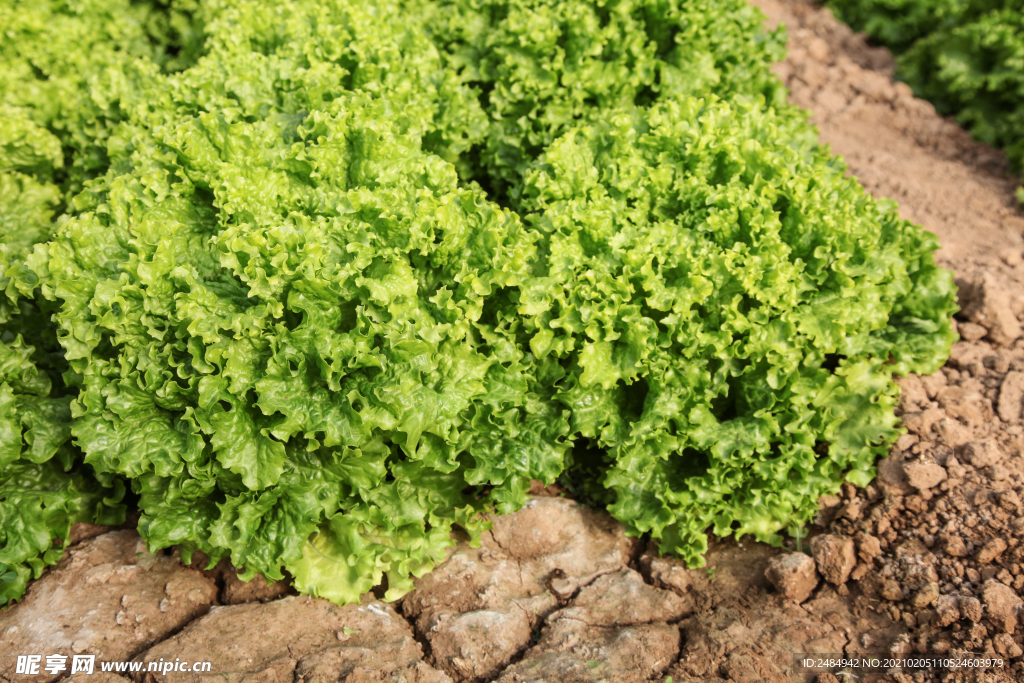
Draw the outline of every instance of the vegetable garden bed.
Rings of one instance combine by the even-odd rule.
[[[1021,567],[1019,541],[1024,529],[1019,523],[1022,476],[1020,411],[1024,388],[1024,350],[1017,347],[1020,330],[1016,317],[1023,307],[1021,243],[1024,221],[1013,202],[1013,180],[1005,175],[1000,156],[971,141],[964,133],[890,80],[891,60],[827,15],[804,3],[763,3],[771,21],[783,19],[791,31],[791,56],[776,68],[796,104],[810,108],[826,142],[847,159],[852,171],[873,193],[898,199],[903,216],[937,233],[944,248],[938,254],[939,263],[955,271],[961,288],[960,341],[943,371],[925,378],[901,380],[900,410],[909,433],[900,438],[873,485],[869,475],[837,490],[837,479],[822,479],[823,489],[803,492],[812,503],[737,499],[726,518],[727,507],[707,508],[708,518],[691,518],[692,499],[662,496],[654,509],[643,491],[627,506],[634,481],[614,468],[628,468],[631,439],[614,421],[588,427],[577,418],[566,428],[577,442],[568,461],[576,466],[576,474],[563,480],[570,496],[588,503],[612,502],[611,512],[627,523],[624,528],[607,515],[565,498],[563,488],[547,486],[546,493],[562,494],[531,499],[525,510],[493,519],[493,530],[476,532],[469,516],[482,499],[510,512],[523,503],[531,479],[544,479],[534,485],[537,493],[558,474],[548,470],[479,474],[479,482],[465,476],[466,462],[452,461],[452,470],[479,489],[449,491],[467,510],[462,514],[449,500],[433,510],[446,510],[411,536],[402,536],[401,514],[375,519],[371,504],[364,519],[350,513],[327,526],[326,534],[316,544],[326,557],[350,554],[367,558],[351,567],[351,578],[339,580],[336,560],[325,565],[308,556],[285,565],[303,589],[340,600],[357,598],[388,570],[388,585],[377,589],[378,597],[395,597],[408,586],[406,576],[420,574],[434,562],[449,558],[433,571],[415,580],[416,589],[391,607],[365,594],[361,604],[340,607],[290,594],[289,583],[241,583],[226,561],[204,572],[205,560],[229,550],[238,564],[273,577],[287,554],[287,536],[273,536],[283,544],[269,555],[244,534],[261,520],[284,521],[266,494],[239,503],[232,520],[213,522],[213,531],[178,537],[184,514],[201,522],[202,508],[168,496],[164,489],[154,498],[141,528],[154,546],[177,546],[173,552],[135,555],[141,548],[133,531],[107,532],[74,545],[67,558],[31,586],[23,602],[0,614],[0,631],[18,654],[39,649],[63,653],[96,652],[104,659],[206,659],[225,670],[260,677],[330,678],[334,680],[418,680],[422,681],[533,680],[676,680],[788,680],[802,676],[793,669],[792,655],[805,651],[845,653],[931,650],[994,652],[1007,658],[1004,681],[1020,675],[1021,628],[1018,622]],[[470,190],[449,186],[439,205],[452,213],[449,219],[485,230],[495,225],[490,243],[489,258],[508,260],[488,266],[492,282],[480,290],[510,288],[518,276],[524,283],[537,272],[523,270],[513,242],[495,242],[549,221],[557,236],[567,216],[593,215],[584,224],[599,225],[601,215],[627,214],[645,197],[629,195],[629,183],[604,188],[592,178],[629,178],[629,168],[658,167],[657,127],[701,118],[666,104],[662,110],[652,104],[640,125],[648,137],[643,144],[636,142],[637,120],[612,120],[581,130],[551,147],[546,161],[524,173],[525,182],[515,180],[520,160],[502,145],[515,138],[514,149],[530,149],[531,144],[550,144],[556,135],[543,127],[528,130],[515,123],[476,161],[462,163],[453,151],[455,167],[465,177],[487,178],[482,189],[506,205],[491,210]],[[621,407],[626,415],[637,400],[614,338],[598,339],[592,329],[567,346],[585,349],[583,354],[568,363],[592,403]],[[764,571],[786,552],[747,539],[712,542],[709,552],[702,555],[703,529],[718,523],[725,532],[735,523],[741,531],[771,540],[782,526],[815,516],[817,524],[807,527],[814,538],[798,541],[815,558],[820,580],[812,564],[803,585],[767,581]],[[262,286],[273,288],[271,269],[300,271],[310,266],[288,266],[287,235],[281,235],[281,259],[260,254],[265,236],[230,227],[221,236],[220,255],[249,281],[249,297]],[[113,474],[131,474],[132,463],[124,458],[145,449],[110,451],[111,432],[134,409],[109,403],[107,387],[117,374],[94,378],[96,395],[108,401],[90,423],[88,404],[78,401],[76,418],[101,427],[94,435],[92,463],[105,462]],[[721,122],[703,130],[698,139],[711,139],[731,123],[739,106],[745,126],[739,140],[783,124],[734,103],[710,106]],[[525,289],[516,304],[551,308],[550,293],[586,286],[605,293],[618,275],[604,284],[567,279],[563,272],[549,271],[535,292]],[[434,170],[397,138],[385,145],[388,154],[411,156],[388,160],[392,169],[408,162],[432,193],[445,184],[444,169]],[[196,422],[203,435],[203,420],[224,420],[236,412],[231,384],[216,388],[192,408],[210,412]],[[251,469],[243,448],[233,466],[240,484],[257,491],[266,488],[260,477],[269,476],[258,448]],[[390,305],[403,277],[390,266],[379,273],[380,294],[368,283],[366,304]],[[874,456],[890,452],[873,441],[883,435],[890,443],[897,434],[886,429],[869,434],[852,454],[866,460],[843,461],[869,472]],[[569,337],[548,336],[527,329],[531,358],[560,353],[558,345],[573,337],[571,326],[561,325]],[[688,568],[684,561],[660,557],[654,546],[629,538],[626,530],[664,536],[663,549],[681,551],[694,564],[706,556],[706,568]],[[589,260],[591,272],[599,272],[600,250],[587,241],[608,239],[599,235],[565,232]],[[205,183],[210,187],[230,187],[230,173],[246,173],[244,165],[232,170],[222,154]],[[400,464],[385,458],[393,481],[422,485],[424,475],[411,464]],[[286,414],[295,404],[294,385],[280,379],[280,399],[262,414]],[[290,433],[328,446],[332,435],[299,423],[311,419],[308,409]],[[141,248],[158,242],[159,229],[146,238],[144,224],[130,224],[124,238]],[[717,425],[728,421],[745,407],[710,402],[708,410]],[[500,115],[500,92],[522,93],[500,80],[506,77],[499,69],[489,101]],[[64,244],[78,249],[91,229],[63,226]],[[446,554],[444,549],[451,520],[471,534]],[[607,461],[593,460],[580,446],[590,440],[598,454],[621,452],[610,476]],[[84,581],[102,609],[68,599]],[[609,327],[599,334],[628,335],[631,327],[616,328],[613,321],[625,319],[619,311],[608,312]],[[507,208],[511,204],[528,216],[543,216],[518,228]],[[285,317],[280,338],[294,339],[302,317],[290,321]],[[385,116],[368,104],[366,118],[350,125],[366,127]],[[516,382],[508,377],[483,392],[516,392]],[[609,481],[619,497],[608,502],[593,470]],[[441,126],[430,144],[458,149]],[[0,675],[17,681],[14,659],[0,661]],[[106,296],[106,317],[122,315],[130,306],[113,307],[112,293]],[[520,412],[517,424],[529,425],[530,415],[552,416],[546,409]],[[187,283],[169,297],[177,302],[199,290]],[[819,363],[837,362],[812,344],[802,352],[805,358],[821,352]],[[420,462],[442,463],[443,455],[406,449],[406,453],[419,452]],[[502,314],[500,306],[482,317],[497,331]],[[165,482],[168,475],[158,475],[159,446],[149,476],[151,482]],[[192,550],[193,569],[182,569],[177,562],[178,554]],[[482,336],[488,354],[502,353],[498,339]],[[388,198],[391,207],[413,195],[411,186]],[[774,168],[782,174],[807,161],[796,157]],[[539,238],[549,256],[563,249],[548,237]],[[452,130],[465,124],[461,113],[448,108]],[[238,205],[234,212],[256,216],[264,207]],[[545,443],[518,441],[519,446],[505,442],[504,452]],[[409,435],[412,423],[399,430],[407,447],[418,442]],[[41,623],[59,613],[64,621],[50,630]],[[932,313],[949,313],[948,301],[940,290],[936,301],[945,302]],[[650,374],[643,384],[647,399],[657,388]],[[130,143],[139,149],[150,135],[142,130]],[[97,362],[82,362],[77,371],[86,378]],[[394,484],[395,496],[416,499],[417,495]],[[877,431],[885,404],[880,411],[865,421]],[[85,272],[79,272],[56,288],[82,282]],[[736,159],[752,152],[738,143],[732,151]],[[523,394],[562,390],[552,384],[545,389],[532,387]],[[424,443],[441,444],[425,430],[418,435]],[[570,298],[556,303],[565,311],[579,304]],[[170,128],[154,125],[166,146]],[[140,195],[124,194],[128,213]],[[516,328],[507,328],[508,343],[519,343]],[[278,424],[270,442],[281,442],[284,428]],[[137,181],[113,181],[108,193]],[[280,371],[292,373],[303,366],[285,363]],[[125,336],[143,330],[134,323],[125,327]],[[896,353],[897,368],[905,372],[911,360],[900,361]],[[726,133],[716,147],[731,150]],[[652,250],[648,257],[657,254],[664,266],[667,252]],[[691,333],[697,339],[712,332],[695,328]],[[95,310],[97,298],[77,310]],[[272,394],[264,378],[259,394]],[[745,485],[736,491],[757,492],[757,486]],[[40,675],[37,680],[55,680],[60,674]],[[683,535],[680,519],[694,527]],[[870,401],[850,408],[861,414]],[[587,201],[565,202],[573,193]],[[765,440],[766,454],[779,446]],[[385,318],[369,320],[378,325],[392,324]],[[677,431],[667,430],[664,437],[681,438]],[[836,188],[854,192],[836,178]],[[133,277],[148,277],[133,265]],[[206,613],[215,604],[234,605]],[[143,310],[158,310],[158,303],[144,305]],[[298,308],[308,321],[311,308]],[[234,632],[242,623],[259,625]],[[188,253],[187,238],[177,253]],[[373,192],[387,185],[374,180]],[[199,328],[188,332],[206,340]],[[179,261],[167,261],[167,268],[181,266]],[[213,438],[222,431],[211,422]],[[142,484],[143,510],[148,485]],[[905,225],[890,217],[888,226]],[[781,141],[774,155],[784,156]],[[809,435],[829,428],[820,424]],[[770,132],[761,144],[772,145]],[[390,358],[392,365],[409,359]],[[191,213],[189,220],[207,220]],[[331,578],[318,584],[326,571]],[[682,352],[671,348],[669,358]],[[773,382],[767,374],[758,381]],[[107,349],[101,358],[113,358]],[[777,207],[775,195],[768,204]]]

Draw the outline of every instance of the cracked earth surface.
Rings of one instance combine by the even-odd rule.
[[[961,289],[960,340],[947,366],[933,376],[904,378],[900,411],[908,432],[879,466],[879,478],[864,490],[847,484],[838,497],[825,497],[810,536],[781,549],[751,542],[713,541],[703,570],[658,555],[656,545],[629,538],[610,516],[544,490],[515,515],[498,518],[478,549],[459,543],[444,564],[416,582],[417,589],[392,605],[366,594],[361,603],[342,607],[294,593],[285,583],[241,582],[227,563],[209,571],[182,565],[174,553],[149,554],[134,530],[78,525],[64,560],[31,585],[23,601],[0,614],[0,681],[7,683],[131,683],[116,673],[19,675],[14,672],[17,654],[95,654],[100,661],[211,661],[212,673],[130,674],[132,683],[192,681],[460,683],[626,683],[672,679],[674,683],[819,681],[837,683],[835,672],[802,672],[794,666],[798,653],[992,653],[1005,659],[1003,671],[928,671],[860,676],[862,681],[1024,681],[1024,517],[1024,335],[1024,215],[1012,200],[1014,184],[999,153],[979,144],[893,80],[892,58],[806,0],[754,0],[773,23],[784,22],[790,33],[790,57],[775,68],[796,103],[809,109],[825,140],[873,194],[897,199],[903,215],[940,235],[940,262],[954,271]]]

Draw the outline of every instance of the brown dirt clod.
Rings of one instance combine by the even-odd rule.
[[[824,534],[813,538],[811,542],[811,549],[819,572],[826,581],[838,586],[846,583],[856,563],[855,545],[853,539],[829,534]]]
[[[972,322],[988,330],[988,337],[999,346],[1010,346],[1021,334],[1021,328],[1013,311],[1006,283],[999,281],[995,275],[989,272],[984,272],[973,278],[958,278],[959,300],[963,316]]]
[[[451,679],[422,662],[422,649],[408,623],[389,605],[366,595],[360,603],[342,607],[307,596],[291,596],[265,604],[257,603],[217,607],[176,635],[143,652],[136,660],[146,663],[176,660],[216,662],[219,670],[209,673],[176,673],[178,681],[201,681],[224,680],[225,674],[238,681],[298,680],[311,681],[364,681],[403,677],[425,683],[450,683]],[[162,675],[143,673],[138,677],[140,682],[155,683],[163,679]]]
[[[913,462],[904,465],[904,470],[907,476],[908,483],[914,488],[920,490],[927,490],[936,486],[946,479],[947,474],[944,468],[933,462]]]
[[[982,591],[982,600],[986,615],[991,623],[1005,633],[1013,633],[1017,626],[1022,604],[1021,598],[1009,587],[995,579],[990,579],[985,582]]]
[[[217,591],[214,582],[166,555],[149,553],[134,530],[120,530],[93,537],[72,548],[60,563],[32,584],[22,602],[0,613],[0,635],[5,650],[11,654],[92,654],[103,660],[126,660],[140,649],[163,639],[194,619],[206,613],[215,602]],[[0,676],[15,681],[16,656],[0,658]],[[39,683],[57,680],[59,672],[43,672],[37,676],[18,675],[17,679]]]
[[[777,556],[771,559],[765,572],[765,576],[785,599],[800,603],[808,599],[819,583],[819,579],[814,560],[804,553],[794,552]]]

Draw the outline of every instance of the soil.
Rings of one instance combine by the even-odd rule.
[[[823,138],[873,194],[897,199],[903,216],[938,234],[943,247],[937,259],[956,274],[962,311],[955,320],[961,336],[946,367],[932,376],[903,378],[900,412],[908,431],[879,466],[879,477],[867,488],[845,485],[840,496],[824,498],[808,538],[790,540],[782,549],[751,542],[712,541],[707,568],[692,570],[628,536],[612,518],[566,498],[558,487],[540,488],[523,511],[496,519],[480,548],[457,545],[443,565],[417,581],[417,589],[393,605],[366,594],[361,604],[338,607],[258,578],[246,585],[226,563],[208,572],[182,565],[174,555],[148,554],[133,530],[78,526],[65,559],[32,585],[23,601],[0,614],[0,681],[50,683],[67,676],[58,672],[31,677],[15,673],[16,654],[96,654],[99,660],[210,660],[213,673],[126,674],[136,683],[225,680],[320,682],[498,683],[662,681],[671,676],[674,683],[813,681],[835,683],[851,672],[862,681],[980,683],[1024,680],[1024,335],[1024,216],[1012,195],[1016,185],[1001,154],[977,142],[893,79],[893,58],[806,0],[753,0],[774,23],[783,22],[790,32],[790,57],[776,67],[796,103],[810,110]],[[842,656],[987,653],[1002,659],[1002,669],[873,673],[797,667],[798,654]],[[72,676],[74,683],[129,683],[117,674]]]

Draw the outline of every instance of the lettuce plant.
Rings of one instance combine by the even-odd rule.
[[[592,1],[442,0],[416,3],[418,11],[426,16],[423,26],[440,50],[447,68],[478,90],[480,102],[488,116],[488,134],[459,172],[482,183],[498,201],[510,192],[514,199],[526,168],[559,136],[581,120],[599,118],[620,109],[647,105],[661,98],[683,95],[764,96],[770,106],[785,107],[785,89],[768,68],[784,56],[785,34],[764,29],[762,13],[743,0],[695,0],[669,2],[646,0]]]
[[[982,6],[993,4],[988,0],[830,0],[827,4],[841,20],[858,30],[865,31],[872,37],[899,53],[904,52],[918,40],[939,30],[954,26],[968,13],[975,14]]]
[[[539,361],[538,384],[571,413],[567,479],[574,490],[604,503],[634,533],[653,533],[663,548],[701,564],[707,529],[776,542],[780,528],[802,524],[813,515],[818,495],[834,491],[842,479],[864,485],[874,476],[873,464],[897,435],[893,373],[932,372],[944,361],[953,339],[948,320],[955,307],[950,274],[934,266],[935,237],[897,218],[892,203],[872,201],[816,138],[803,113],[786,105],[783,87],[767,68],[783,55],[784,35],[764,30],[760,13],[744,2],[624,3],[468,1],[440,2],[427,30],[465,80],[479,88],[491,125],[487,145],[479,151],[483,178],[539,236],[534,279],[519,289],[520,343]]]
[[[70,3],[42,1],[30,3],[0,1],[0,24],[5,28],[0,47],[0,564],[7,566],[0,587],[0,605],[20,596],[28,579],[39,576],[46,564],[57,562],[67,544],[70,525],[77,520],[118,525],[125,517],[125,482],[116,476],[98,473],[82,462],[81,451],[72,444],[70,406],[76,392],[66,381],[68,366],[53,317],[61,304],[45,297],[29,264],[36,246],[43,247],[53,235],[55,218],[88,180],[107,171],[106,141],[124,116],[117,103],[142,77],[159,69],[158,59],[163,50],[146,27],[161,25],[156,11],[124,1],[94,0]]]
[[[12,445],[2,471],[16,490],[22,462],[54,463],[42,478],[64,492],[64,476],[81,491],[49,531],[66,542],[66,523],[119,511],[119,486],[128,481],[141,513],[139,530],[151,550],[174,545],[276,580],[290,574],[300,590],[345,603],[385,580],[392,599],[443,557],[456,527],[476,539],[490,514],[517,510],[533,480],[565,482],[604,505],[630,529],[699,565],[708,529],[776,542],[780,528],[807,520],[818,498],[845,480],[864,484],[896,434],[894,373],[934,370],[949,354],[953,292],[950,274],[933,266],[934,237],[897,218],[892,204],[871,200],[825,147],[767,69],[781,55],[782,34],[763,30],[758,12],[735,0],[497,1],[210,0],[198,7],[137,5],[156,14],[133,25],[148,38],[105,107],[93,143],[80,143],[30,106],[20,140],[40,139],[11,177],[23,184],[4,238],[4,283],[11,314],[0,322],[11,360],[0,367],[15,403],[0,403]],[[56,554],[9,532],[0,563],[53,562]],[[103,80],[90,75],[76,86],[92,102]],[[38,429],[41,402],[54,422],[45,439]]]
[[[912,87],[916,95],[932,102],[940,113],[954,117],[977,139],[1006,150],[1013,171],[1024,171],[1024,15],[1021,0],[831,0],[830,4],[841,18],[892,49],[897,56],[897,75]],[[1024,188],[1020,188],[1017,195],[1024,204]]]
[[[898,218],[891,202],[875,202],[845,173],[846,167],[813,141],[805,122],[760,109],[758,102],[728,103],[712,98],[672,99],[569,131],[545,150],[524,179],[523,218],[542,235],[537,248],[546,255],[544,271],[523,288],[518,311],[524,316],[524,340],[536,357],[568,369],[556,375],[554,399],[571,410],[570,426],[577,443],[569,458],[587,481],[599,476],[612,514],[636,533],[651,532],[663,548],[700,565],[708,530],[777,543],[781,527],[804,523],[815,513],[817,498],[845,480],[865,487],[874,476],[873,465],[898,435],[893,374],[936,371],[954,339],[948,320],[954,309],[949,273],[934,266],[935,237]]]
[[[941,113],[952,115],[978,139],[1006,150],[1013,168],[1018,171],[1024,170],[1024,16],[1021,3],[1016,2],[986,13],[973,20],[930,35],[920,40],[899,59],[900,73],[919,95],[933,102]]]

